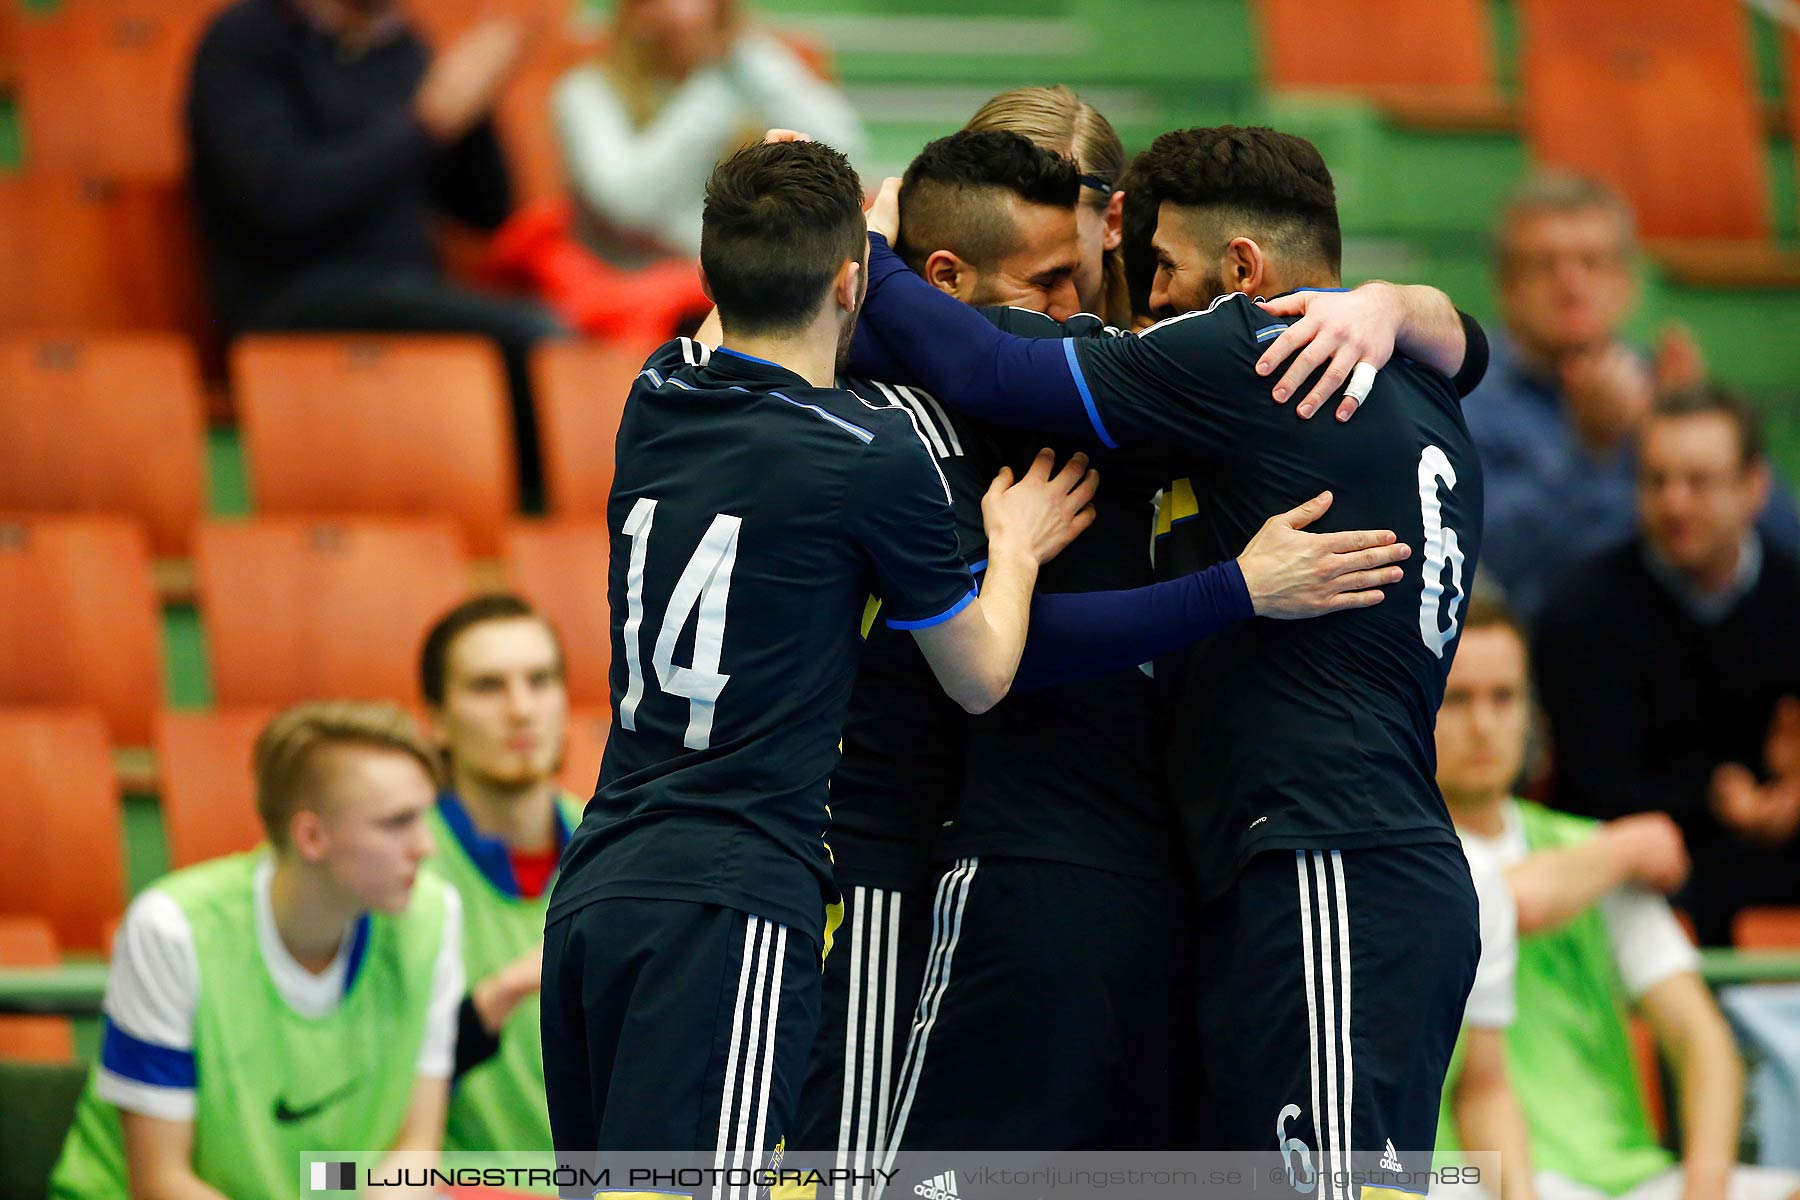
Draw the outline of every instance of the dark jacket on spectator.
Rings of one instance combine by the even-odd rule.
[[[1555,805],[1602,819],[1643,811],[1666,811],[1682,826],[1695,861],[1695,874],[1681,897],[1708,943],[1728,941],[1731,915],[1745,904],[1800,903],[1800,837],[1774,851],[1755,848],[1721,826],[1710,810],[1710,777],[1717,764],[1736,761],[1765,778],[1764,746],[1776,703],[1784,695],[1800,696],[1800,562],[1764,542],[1756,581],[1714,621],[1702,620],[1652,567],[1646,547],[1636,539],[1573,570],[1551,594],[1536,625],[1533,647],[1535,683],[1552,726]]]
[[[216,313],[229,330],[252,324],[258,308],[308,273],[348,268],[437,273],[438,265],[429,219],[439,210],[490,229],[505,219],[510,203],[506,169],[491,124],[483,123],[453,146],[437,148],[411,114],[412,97],[427,68],[429,50],[411,29],[398,24],[367,46],[355,49],[313,24],[289,0],[240,0],[216,16],[201,41],[192,72],[187,112],[192,152],[192,184]]]

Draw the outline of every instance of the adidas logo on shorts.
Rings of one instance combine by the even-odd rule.
[[[1385,1151],[1379,1163],[1380,1168],[1385,1171],[1400,1173],[1404,1170],[1398,1158],[1394,1144],[1391,1139],[1386,1139]]]
[[[956,1184],[954,1169],[915,1185],[913,1189],[914,1194],[926,1200],[959,1200]]]

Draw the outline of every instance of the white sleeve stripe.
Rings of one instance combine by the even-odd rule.
[[[103,1068],[96,1069],[95,1084],[96,1093],[100,1099],[121,1109],[147,1116],[168,1120],[194,1120],[196,1108],[196,1093],[190,1089],[152,1085],[121,1077]]]

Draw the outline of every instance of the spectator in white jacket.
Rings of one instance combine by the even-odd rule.
[[[748,24],[736,0],[618,0],[609,43],[595,62],[570,71],[555,87],[552,110],[583,241],[602,259],[630,269],[663,257],[698,255],[705,182],[717,161],[774,126],[797,129],[857,159],[865,142],[861,121],[843,94],[816,74],[796,51],[772,34]]]

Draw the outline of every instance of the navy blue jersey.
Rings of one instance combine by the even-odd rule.
[[[1131,669],[1098,679],[1013,693],[985,714],[969,719],[967,770],[960,804],[940,831],[935,857],[941,861],[976,855],[1001,855],[1059,862],[1137,876],[1160,877],[1167,873],[1173,821],[1160,763],[1154,683],[1143,671]],[[990,427],[993,440],[1017,476],[1027,470],[1039,448],[1050,444],[1061,463],[1078,450],[1087,453],[1103,479],[1095,499],[1096,521],[1038,573],[1037,590],[1044,594],[1137,588],[1155,582],[1150,551],[1154,496],[1161,482],[1153,461],[1130,451],[1109,450],[1093,440]],[[1106,337],[1118,333],[1087,314],[1060,325],[1042,314],[1015,308],[983,311],[1000,329],[1026,337]]]
[[[564,856],[549,918],[592,900],[619,897],[679,899],[724,905],[780,922],[822,941],[826,907],[837,897],[826,844],[827,788],[858,659],[860,618],[870,592],[883,597],[883,620],[894,629],[919,629],[947,620],[973,601],[972,577],[958,549],[946,485],[906,409],[873,407],[849,391],[815,388],[779,365],[680,338],[655,351],[631,389],[621,421],[610,501],[613,723],[596,792]]]
[[[1455,835],[1435,782],[1434,724],[1477,560],[1483,511],[1481,470],[1451,381],[1434,370],[1396,355],[1353,421],[1303,420],[1269,398],[1270,380],[1253,372],[1262,348],[1286,325],[1248,298],[1233,294],[1202,311],[1165,321],[1140,337],[1074,342],[1077,381],[1106,437],[1128,446],[1156,447],[1180,477],[1166,493],[1158,559],[1166,574],[1180,574],[1238,554],[1267,517],[1331,488],[1336,502],[1314,531],[1387,527],[1414,548],[1403,578],[1376,607],[1305,621],[1243,621],[1158,669],[1171,690],[1170,770],[1198,886],[1208,894],[1224,889],[1250,855],[1261,849],[1344,848],[1450,841]]]
[[[831,777],[832,848],[839,883],[905,890],[923,883],[930,860],[932,841],[962,789],[968,714],[945,693],[912,636],[878,619],[882,605],[871,598],[861,663],[843,727],[842,757]],[[910,411],[949,485],[961,554],[974,572],[984,566],[987,548],[980,502],[1000,464],[986,430],[975,421],[951,415],[920,389],[851,378],[842,386],[872,403],[903,406]]]

